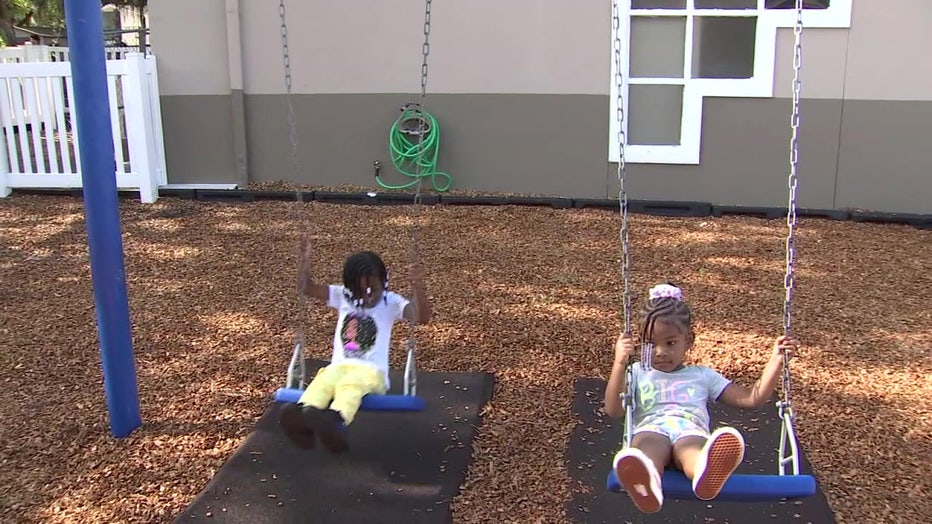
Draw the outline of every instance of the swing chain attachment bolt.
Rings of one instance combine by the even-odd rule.
[[[286,388],[299,389],[304,389],[307,377],[304,350],[304,345],[303,334],[299,334],[298,339],[295,345],[289,366],[286,381]]]
[[[416,396],[417,385],[416,372],[416,341],[412,338],[406,341],[407,357],[404,373],[404,389],[403,394],[407,396]]]

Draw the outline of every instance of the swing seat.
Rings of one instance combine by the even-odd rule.
[[[360,410],[365,411],[422,411],[426,409],[426,400],[416,395],[416,360],[413,342],[409,340],[406,365],[404,371],[404,383],[403,394],[368,394],[361,399]],[[297,403],[304,391],[304,385],[305,376],[303,343],[297,343],[294,348],[291,361],[289,365],[285,387],[277,389],[274,395],[274,402],[291,403]]]
[[[426,402],[423,398],[412,395],[393,395],[389,394],[383,395],[370,394],[363,397],[360,407],[361,410],[368,411],[423,411],[426,407]],[[274,398],[275,402],[292,403],[297,402],[304,391],[303,389],[293,388],[279,388],[275,393]]]
[[[753,474],[733,474],[726,482],[718,496],[713,500],[728,502],[763,502],[800,499],[810,497],[816,494],[817,490],[815,477],[810,475],[775,475]],[[662,479],[663,498],[678,500],[690,500],[699,501],[692,489],[692,481],[679,470],[665,470]],[[624,491],[613,469],[607,476],[607,491],[619,493]]]

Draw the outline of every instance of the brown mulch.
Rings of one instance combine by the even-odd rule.
[[[122,441],[110,437],[104,398],[82,204],[79,198],[17,195],[0,201],[0,522],[165,522],[181,512],[254,427],[275,389],[283,384],[290,348],[299,221],[306,220],[316,249],[314,269],[325,281],[338,281],[343,256],[366,247],[384,254],[396,287],[405,292],[411,255],[407,207],[356,207],[310,203],[296,214],[297,202],[209,203],[168,198],[147,206],[132,200],[121,202],[127,275],[144,426]],[[492,371],[496,377],[495,397],[484,414],[467,480],[453,506],[457,522],[565,522],[563,506],[573,488],[564,466],[564,450],[575,421],[571,409],[574,376],[608,377],[612,343],[619,329],[620,279],[617,212],[537,208],[440,206],[423,208],[419,245],[436,319],[419,330],[419,370]],[[932,305],[932,233],[910,227],[801,219],[799,234],[799,273],[795,324],[804,348],[793,364],[798,435],[840,522],[929,522],[932,514]],[[670,278],[683,286],[697,313],[698,344],[690,356],[748,384],[759,376],[773,338],[782,331],[784,221],[747,218],[668,218],[632,215],[633,288],[639,301],[651,284]],[[311,308],[303,317],[314,356],[327,359],[334,315],[323,306]],[[403,366],[403,352],[394,352],[393,365]],[[399,341],[409,333],[403,326],[395,332]]]

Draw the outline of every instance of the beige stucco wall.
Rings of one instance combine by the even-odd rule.
[[[607,94],[609,75],[601,65],[607,63],[609,34],[605,5],[597,2],[562,2],[475,0],[468,2],[432,2],[429,89],[431,93],[536,93]],[[425,2],[418,0],[372,0],[362,3],[312,0],[286,3],[290,54],[295,93],[406,93],[419,91]],[[252,94],[276,94],[284,92],[279,11],[266,1],[244,0],[242,4],[243,26],[243,45],[245,92]]]
[[[609,5],[605,2],[590,2],[474,0],[470,2],[433,2],[429,90],[433,93],[489,93],[608,94],[611,27]],[[287,3],[294,93],[407,93],[419,91],[424,2],[417,0],[372,0],[362,3],[315,0]],[[228,94],[240,64],[246,94],[275,94],[285,92],[278,6],[264,0],[161,0],[150,6],[153,48],[159,54],[162,95]],[[932,2],[925,0],[887,0],[882,2],[854,1],[851,29],[804,29],[803,98],[877,100],[932,100],[932,63],[926,55],[932,46]],[[791,97],[793,29],[779,30],[774,85],[775,97]],[[229,12],[237,13],[241,27],[232,39]]]
[[[854,0],[852,27],[848,33],[848,52],[846,58],[845,98],[857,100],[901,100],[905,101],[932,100],[932,60],[929,56],[932,44],[932,2],[925,0]]]
[[[454,174],[456,187],[533,193],[551,192],[583,197],[613,197],[613,168],[607,164],[611,36],[610,2],[567,2],[556,0],[433,2],[428,108],[440,118],[444,133],[440,167]],[[926,55],[932,44],[932,2],[925,0],[855,0],[851,29],[806,28],[804,35],[802,86],[803,107],[801,197],[808,207],[835,208],[856,207],[905,212],[932,212],[926,195],[932,185],[932,151],[922,142],[932,131],[932,63]],[[280,21],[277,3],[263,0],[161,0],[150,5],[153,50],[158,56],[170,182],[270,180],[287,176],[288,139],[280,94],[284,92]],[[294,99],[307,163],[321,168],[320,172],[307,171],[305,183],[371,183],[371,160],[388,162],[386,134],[397,105],[419,91],[424,14],[423,0],[372,0],[362,3],[327,0],[287,1]],[[784,194],[792,72],[793,30],[778,31],[773,99],[706,99],[704,112],[702,165],[629,165],[632,198],[699,200],[742,205],[782,205]],[[757,151],[753,170],[741,151]],[[735,129],[750,124],[760,131],[750,135]],[[212,132],[209,151],[197,146]],[[342,140],[333,148],[335,131]],[[559,147],[542,147],[558,139]]]
[[[932,101],[932,60],[929,55],[932,45],[932,0],[854,0],[852,8],[851,29],[831,29],[809,28],[803,31],[802,97],[830,99],[924,101]],[[792,29],[781,29],[778,33],[774,89],[774,96],[788,98],[792,96],[794,34]]]
[[[429,88],[432,93],[537,93],[608,94],[609,73],[604,66],[609,58],[608,12],[602,3],[475,0],[470,2],[433,2]],[[423,40],[424,2],[417,0],[372,0],[362,3],[314,0],[301,2],[286,2],[294,93],[407,93],[420,90],[421,45]],[[244,89],[247,94],[279,94],[285,91],[278,5],[264,0],[161,0],[150,6],[152,47],[159,56],[162,95],[221,94],[230,91],[230,57],[241,52]],[[228,12],[238,9],[241,26],[240,50],[231,39],[228,52]]]
[[[158,59],[160,90],[161,96],[229,94],[231,89],[229,69],[227,33],[225,11],[225,0],[159,0],[149,4],[150,27],[150,44]]]

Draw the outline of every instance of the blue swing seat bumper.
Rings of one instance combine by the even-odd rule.
[[[422,398],[416,396],[406,395],[378,395],[370,394],[363,397],[360,407],[361,410],[368,411],[421,411],[425,409],[426,405],[426,401]],[[275,392],[274,399],[276,402],[295,403],[299,400],[305,390],[294,388],[280,388]]]
[[[817,491],[815,478],[810,475],[771,475],[733,474],[726,482],[715,501],[758,502],[800,499],[815,495]],[[692,489],[692,482],[680,471],[666,470],[662,478],[664,498],[679,500],[698,500]],[[607,489],[612,492],[624,491],[612,469],[607,477]]]

